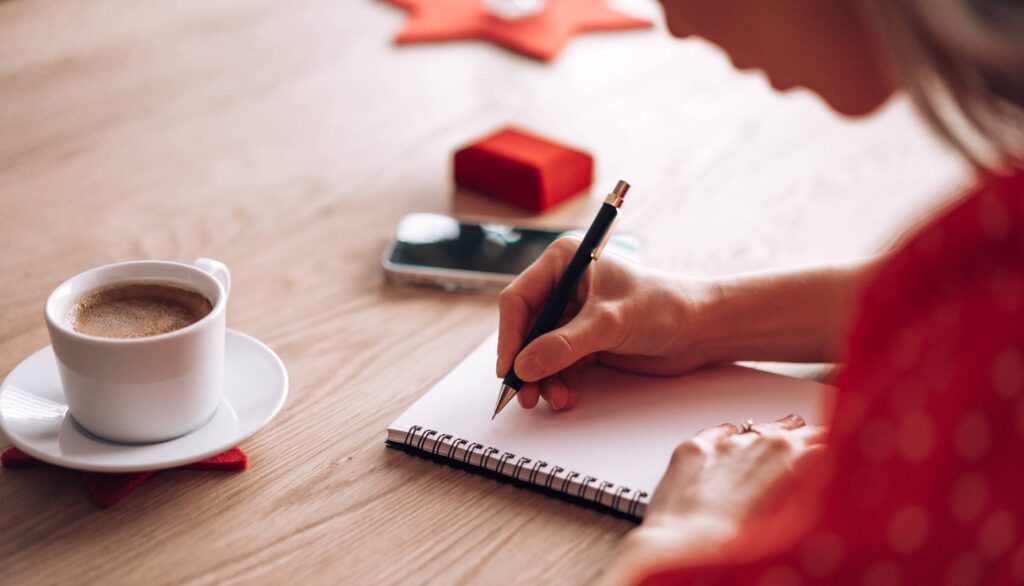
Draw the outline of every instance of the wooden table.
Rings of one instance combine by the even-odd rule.
[[[43,299],[60,280],[90,267],[127,259],[154,258],[188,261],[205,254],[227,262],[235,276],[228,326],[256,335],[280,353],[292,376],[289,400],[279,417],[244,446],[253,464],[244,474],[167,471],[108,511],[93,508],[75,472],[54,469],[0,470],[0,582],[34,583],[431,582],[585,582],[599,574],[630,523],[385,449],[384,427],[497,326],[494,293],[456,294],[388,286],[378,261],[398,217],[409,211],[452,211],[560,226],[584,223],[619,176],[635,184],[621,229],[644,235],[647,263],[668,269],[707,275],[841,258],[872,251],[965,179],[963,166],[931,139],[901,100],[861,123],[839,119],[808,93],[774,94],[759,75],[735,73],[722,53],[701,41],[676,42],[662,30],[580,36],[555,63],[544,65],[477,41],[396,48],[388,41],[403,20],[403,11],[379,2],[359,0],[196,0],[173,2],[7,0],[0,7],[0,375],[48,342],[41,314]],[[597,156],[595,191],[543,217],[530,218],[466,193],[453,193],[449,157],[456,147],[509,121],[587,148]],[[658,19],[656,2],[625,0],[623,7]]]

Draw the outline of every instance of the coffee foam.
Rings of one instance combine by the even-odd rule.
[[[74,304],[65,316],[64,323],[79,333],[110,338],[136,338],[163,334],[183,328],[202,319],[212,311],[212,303],[199,292],[175,283],[159,281],[133,281],[112,285],[87,293]]]

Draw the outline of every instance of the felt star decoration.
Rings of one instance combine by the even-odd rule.
[[[115,504],[140,486],[157,472],[155,471],[128,473],[110,473],[82,472],[83,482],[95,505],[102,510]],[[236,447],[225,452],[194,463],[182,466],[178,469],[232,471],[242,471],[248,467],[248,457],[240,448]],[[34,458],[15,447],[11,447],[0,455],[0,463],[6,468],[29,468],[51,466]]]
[[[584,32],[649,28],[653,25],[649,20],[633,17],[608,7],[605,0],[549,0],[543,10],[536,14],[517,19],[504,19],[489,12],[481,0],[384,0],[409,10],[409,20],[395,38],[396,44],[403,44],[468,39],[486,40],[543,61],[552,61],[574,35]]]

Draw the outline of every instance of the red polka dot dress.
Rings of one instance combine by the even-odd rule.
[[[643,584],[708,584],[786,586],[806,584],[871,585],[970,585],[1024,584],[1024,173],[1012,177],[987,180],[906,242],[874,276],[866,290],[849,343],[829,443],[832,462],[815,479],[797,486],[789,499],[811,515],[811,528],[794,544],[769,547],[774,532],[771,521],[746,529],[745,544],[727,546],[727,560],[650,575]]]

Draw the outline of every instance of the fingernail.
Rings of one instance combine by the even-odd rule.
[[[542,367],[539,361],[535,355],[529,353],[529,355],[521,357],[516,362],[515,367],[515,371],[518,376],[525,380],[534,380],[540,376]]]
[[[561,388],[556,388],[551,391],[551,398],[550,403],[552,408],[557,411],[563,409],[566,405],[568,399],[566,390]]]

